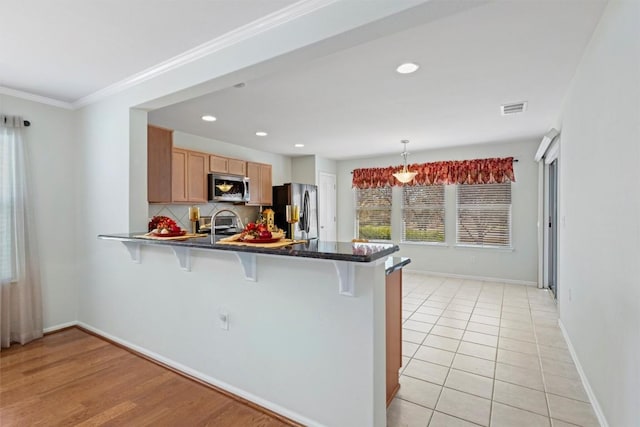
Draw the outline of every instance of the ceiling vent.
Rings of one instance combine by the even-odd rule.
[[[521,113],[525,111],[527,106],[527,102],[517,102],[519,103],[506,104],[501,106],[501,113],[503,116]]]

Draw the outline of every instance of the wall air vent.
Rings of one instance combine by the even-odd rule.
[[[524,112],[525,111],[527,106],[527,102],[517,102],[519,103],[514,103],[502,105],[501,108],[501,113],[503,116],[515,114]]]

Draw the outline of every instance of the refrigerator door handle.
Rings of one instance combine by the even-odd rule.
[[[301,223],[301,227],[307,234],[310,230],[310,198],[308,190],[305,190],[303,204],[303,217]]]

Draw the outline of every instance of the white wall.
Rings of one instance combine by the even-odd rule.
[[[319,173],[323,172],[336,175],[337,169],[337,163],[335,160],[314,155],[297,157],[292,159],[292,182],[316,185],[319,185]]]
[[[307,156],[294,157],[292,160],[292,177],[291,182],[316,185],[316,155],[311,155]]]
[[[202,90],[217,90],[237,81],[234,72],[247,69],[271,58],[276,58],[268,64],[271,70],[302,58],[308,59],[337,45],[323,44],[301,52],[301,48],[406,8],[421,1],[411,0],[400,2],[376,2],[364,8],[351,2],[337,2],[208,55],[78,111],[78,204],[84,209],[76,222],[78,256],[76,260],[80,268],[78,320],[89,326],[181,364],[192,372],[206,375],[262,397],[260,403],[270,407],[281,407],[314,417],[333,417],[341,413],[367,415],[371,413],[370,387],[364,387],[361,381],[364,375],[373,375],[370,361],[360,365],[347,353],[348,358],[341,366],[340,347],[316,346],[326,341],[313,331],[298,330],[282,313],[271,313],[270,303],[263,294],[277,299],[287,295],[258,288],[229,289],[234,298],[244,291],[240,312],[249,317],[251,309],[262,309],[274,319],[283,320],[274,325],[273,333],[293,332],[286,341],[296,343],[295,351],[314,348],[320,364],[325,357],[339,368],[333,377],[324,369],[317,371],[302,368],[303,359],[295,363],[295,371],[281,365],[275,372],[288,372],[292,377],[279,378],[273,384],[285,385],[302,377],[306,386],[321,392],[313,402],[296,402],[295,387],[280,395],[268,392],[272,376],[257,374],[254,365],[263,362],[259,372],[268,374],[279,359],[269,360],[264,351],[267,344],[256,334],[257,341],[242,342],[247,334],[238,334],[227,340],[217,340],[212,331],[212,304],[219,300],[230,286],[213,281],[218,270],[223,277],[240,274],[237,263],[234,271],[224,269],[227,264],[198,257],[194,262],[194,269],[204,267],[195,274],[180,271],[172,254],[164,251],[143,251],[141,265],[132,264],[122,244],[97,239],[97,234],[116,233],[145,229],[149,207],[146,198],[146,115],[135,109],[141,106],[160,107],[188,96],[203,95]],[[315,315],[314,319],[321,319],[327,308],[356,316],[344,325],[360,329],[358,314],[368,309],[357,300],[339,300],[341,304],[354,304],[360,306],[352,312],[345,306],[336,306],[311,298],[290,307]],[[334,408],[336,388],[333,378],[342,378],[344,389],[354,391],[342,401],[348,408]],[[340,41],[346,44],[357,43],[358,34],[350,33]],[[314,273],[335,275],[335,268],[329,264]],[[259,354],[253,359],[248,344],[258,345]],[[341,424],[332,418],[320,418],[321,423],[331,425]],[[344,425],[372,425],[365,421]],[[353,397],[367,394],[366,401]],[[360,337],[372,343],[373,337]],[[296,289],[303,291],[298,280]],[[277,274],[267,269],[264,274]],[[299,275],[310,274],[305,269]]]
[[[638,188],[638,166],[640,162],[640,2],[611,0],[608,5],[576,74],[563,112],[560,159],[561,164],[560,187],[559,307],[561,319],[583,370],[609,426],[637,426],[640,419],[640,333],[640,192]]]
[[[337,174],[337,164],[336,160],[326,158],[322,157],[316,156],[316,170],[318,175],[321,172],[332,174]]]
[[[512,250],[481,248],[455,247],[455,238],[456,221],[455,212],[455,186],[449,185],[445,187],[445,235],[446,245],[408,244],[400,244],[400,255],[409,257],[413,260],[408,269],[458,275],[498,279],[531,284],[537,281],[537,206],[538,168],[533,159],[539,141],[532,140],[499,144],[489,144],[419,152],[412,152],[409,159],[410,163],[450,160],[513,156],[519,160],[514,166],[516,181],[512,185]],[[397,165],[402,161],[399,155],[343,161],[338,161],[338,241],[348,241],[355,237],[355,210],[353,190],[351,184],[351,172],[355,168]],[[392,239],[398,243],[401,238],[401,193],[398,187],[392,213]]]
[[[81,213],[76,209],[75,182],[77,177],[75,169],[76,160],[75,145],[74,116],[72,111],[0,94],[0,114],[19,115],[32,123],[24,132],[24,141],[29,161],[28,170],[31,181],[37,235],[43,299],[43,316],[45,329],[77,320],[77,297],[75,236],[78,224],[77,220]]]

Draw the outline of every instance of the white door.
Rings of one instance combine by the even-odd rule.
[[[336,175],[323,172],[319,172],[318,200],[319,220],[319,239],[323,241],[337,241],[336,214]]]

